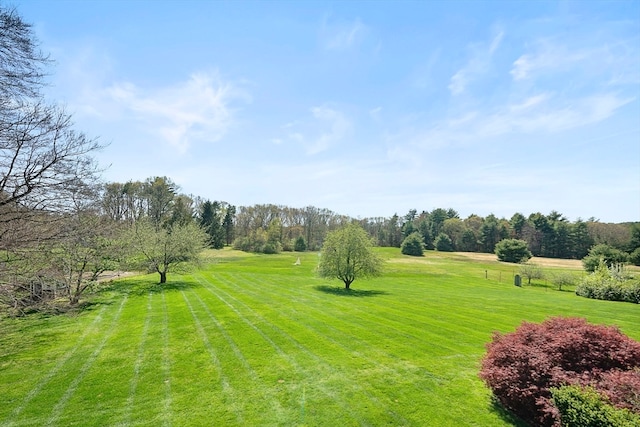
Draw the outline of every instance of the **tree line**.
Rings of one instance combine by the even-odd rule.
[[[405,216],[377,217],[354,219],[328,210],[314,207],[296,208],[269,204],[238,208],[234,227],[236,235],[243,240],[237,244],[239,249],[260,249],[267,242],[279,250],[293,250],[296,241],[303,238],[308,250],[319,250],[327,232],[335,230],[351,222],[357,222],[363,227],[378,246],[399,247],[412,233],[417,233],[425,248],[443,251],[458,251],[494,253],[496,244],[505,239],[517,239],[525,241],[533,256],[572,259],[583,259],[594,245],[605,245],[630,254],[640,247],[640,223],[604,223],[594,219],[570,221],[562,214],[554,211],[546,215],[538,212],[526,216],[521,213],[514,213],[510,219],[499,218],[492,214],[485,217],[473,214],[462,220],[456,210],[440,208],[419,213],[413,208]]]

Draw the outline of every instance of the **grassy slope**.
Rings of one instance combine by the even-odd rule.
[[[364,425],[502,426],[519,425],[492,406],[490,395],[477,377],[478,365],[493,331],[510,332],[524,320],[536,322],[553,315],[582,316],[595,323],[615,324],[634,339],[640,339],[640,311],[637,305],[583,299],[539,285],[520,288],[511,285],[516,267],[487,260],[473,261],[461,255],[429,252],[421,259],[400,256],[397,249],[379,250],[388,259],[386,276],[370,281],[355,281],[351,293],[342,292],[339,283],[321,280],[313,276],[317,253],[302,254],[300,267],[293,265],[299,254],[271,256],[248,255],[226,250],[218,254],[216,262],[189,276],[170,276],[167,288],[156,287],[156,275],[119,281],[96,299],[99,303],[80,315],[0,321],[0,426],[85,425],[307,425],[311,426]]]

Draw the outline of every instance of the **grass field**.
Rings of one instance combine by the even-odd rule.
[[[489,393],[477,376],[479,363],[493,331],[510,332],[523,321],[540,321],[550,316],[582,316],[595,323],[618,325],[623,332],[640,341],[640,309],[637,305],[582,299],[567,291],[559,292],[542,282],[520,288],[512,286],[517,267],[487,259],[473,259],[466,255],[429,252],[422,258],[404,257],[395,249],[379,249],[387,261],[385,276],[374,280],[354,282],[352,292],[341,291],[341,284],[313,276],[318,254],[251,255],[229,250],[211,252],[212,262],[191,275],[171,276],[166,287],[157,286],[157,275],[128,278],[116,281],[94,298],[91,307],[76,315],[44,316],[0,320],[0,426],[514,426],[521,426],[493,404]],[[293,265],[299,255],[302,265]]]

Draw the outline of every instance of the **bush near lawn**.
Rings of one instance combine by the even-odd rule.
[[[597,391],[592,387],[568,386],[562,386],[562,387],[551,389],[554,404],[558,410],[560,422],[562,426],[582,427],[637,427],[640,423],[640,415],[633,413],[627,409],[620,409],[613,406]]]
[[[568,384],[595,385],[595,387],[626,391],[617,395],[624,401],[613,403],[620,406],[637,407],[637,397],[640,393],[640,382],[634,374],[621,375],[617,372],[640,370],[640,343],[629,338],[613,327],[588,324],[585,319],[556,317],[547,320],[540,324],[524,322],[515,332],[504,335],[496,333],[492,342],[487,345],[488,351],[483,360],[480,376],[492,390],[495,397],[507,408],[523,419],[537,426],[558,426],[560,421],[553,403],[551,389]],[[627,397],[636,401],[624,402]]]
[[[607,267],[606,263],[601,261],[598,267],[594,272],[583,278],[576,288],[576,295],[588,298],[603,300],[628,302],[640,304],[640,281],[629,277],[620,266],[613,266]]]

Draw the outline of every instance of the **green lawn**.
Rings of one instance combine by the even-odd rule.
[[[477,374],[480,360],[493,331],[510,332],[523,321],[540,321],[550,316],[582,316],[595,323],[618,325],[624,333],[640,341],[640,308],[633,304],[588,300],[544,286],[544,282],[521,288],[513,287],[514,265],[474,261],[460,255],[429,252],[421,259],[401,256],[398,249],[379,249],[388,260],[385,275],[375,280],[354,282],[352,292],[344,293],[339,282],[325,281],[313,276],[318,254],[249,255],[229,250],[212,252],[213,262],[193,275],[170,275],[167,287],[156,286],[157,275],[120,280],[92,299],[96,302],[80,314],[0,320],[0,426],[276,426],[520,426],[495,406]],[[299,255],[302,265],[293,265]]]

